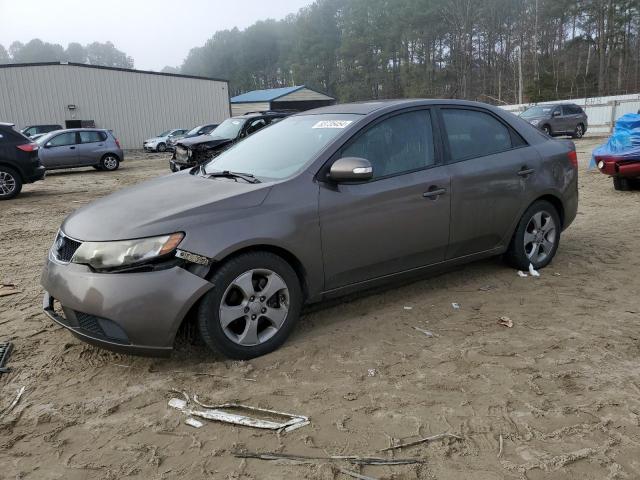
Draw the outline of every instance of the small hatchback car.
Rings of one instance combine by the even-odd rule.
[[[443,100],[400,100],[331,106],[291,116],[246,138],[208,163],[123,190],[76,211],[64,221],[52,247],[42,275],[45,313],[80,338],[109,348],[140,353],[162,354],[172,350],[175,334],[189,312],[194,312],[203,341],[211,348],[233,358],[250,358],[268,353],[282,344],[295,326],[303,305],[408,276],[436,272],[457,264],[501,254],[516,268],[545,267],[557,253],[561,232],[575,219],[578,203],[576,151],[571,140],[553,140],[519,118],[500,109],[474,102]]]

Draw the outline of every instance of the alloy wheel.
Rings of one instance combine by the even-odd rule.
[[[543,263],[552,253],[556,243],[557,235],[557,228],[551,214],[545,211],[538,211],[530,219],[525,230],[524,237],[524,249],[526,255],[532,263],[539,264]]]
[[[9,195],[13,193],[16,187],[16,180],[10,172],[0,171],[0,195]]]
[[[242,346],[253,346],[261,344],[267,341],[277,333],[286,321],[289,310],[289,290],[284,280],[276,273],[268,269],[252,269],[241,274],[227,287],[221,301],[219,311],[219,319],[222,329],[227,337],[233,342]]]
[[[583,134],[583,129],[582,125],[578,125],[576,128],[576,130],[575,134],[576,138],[582,138]]]
[[[112,170],[116,169],[118,165],[118,161],[115,157],[111,156],[108,156],[104,158],[103,163],[104,168],[108,170]]]

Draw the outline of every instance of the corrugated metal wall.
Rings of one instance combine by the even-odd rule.
[[[256,102],[252,103],[241,103],[231,104],[233,116],[244,115],[245,113],[257,111],[268,111],[271,107],[269,102]]]
[[[94,120],[98,128],[112,129],[124,148],[141,148],[144,140],[170,128],[191,128],[199,124],[220,122],[229,117],[230,111],[227,82],[153,74],[134,71],[122,71],[61,64],[57,65],[15,66],[0,69],[0,120],[15,123],[18,128],[33,124],[61,124],[64,128],[66,120]],[[68,105],[76,105],[76,110],[69,110]]]

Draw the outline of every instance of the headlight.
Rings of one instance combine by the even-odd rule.
[[[131,240],[106,242],[83,242],[71,259],[72,263],[85,264],[97,269],[106,269],[136,265],[170,253],[175,250],[185,236],[180,232],[168,235]]]
[[[604,163],[603,161],[599,161],[597,165],[600,170],[602,170],[604,167]]]
[[[538,125],[540,122],[540,120],[539,120],[535,119],[537,120],[532,120],[529,122],[533,125]]]

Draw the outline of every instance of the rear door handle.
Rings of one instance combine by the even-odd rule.
[[[432,199],[433,198],[437,198],[437,197],[446,193],[446,189],[442,188],[432,187],[430,188],[433,188],[428,191],[423,193],[423,197]]]
[[[518,175],[524,177],[525,177],[534,173],[535,171],[534,169],[530,169],[524,168],[518,172]]]

